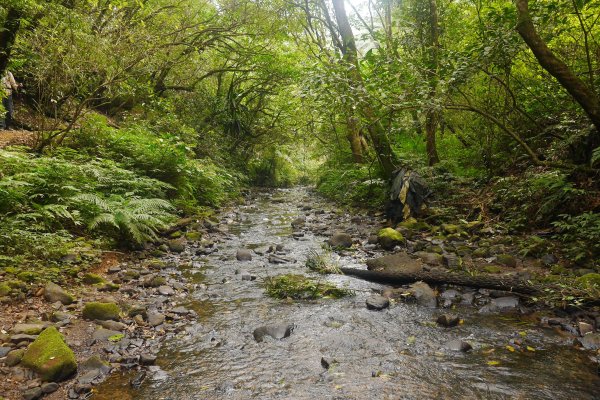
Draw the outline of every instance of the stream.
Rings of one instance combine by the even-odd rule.
[[[388,310],[372,311],[366,308],[365,299],[386,287],[343,275],[322,276],[311,272],[303,265],[310,251],[324,252],[323,243],[333,231],[342,230],[363,241],[382,223],[376,217],[351,215],[333,211],[332,204],[315,197],[302,187],[254,194],[245,204],[220,215],[220,226],[224,232],[212,236],[219,250],[209,255],[196,255],[194,244],[189,244],[185,253],[167,255],[166,259],[187,265],[178,271],[199,285],[181,304],[197,312],[197,318],[182,331],[164,342],[155,365],[151,367],[141,386],[134,388],[129,382],[136,373],[115,374],[94,390],[94,400],[137,399],[405,399],[599,399],[600,377],[589,353],[572,347],[572,337],[558,331],[541,327],[534,316],[517,313],[484,314],[468,304],[452,310],[465,321],[455,328],[436,326],[436,318],[445,310],[394,301]],[[288,301],[269,298],[264,293],[263,281],[268,277],[286,273],[304,274],[353,290],[356,295],[340,299],[323,299],[312,301]],[[366,259],[385,254],[380,250],[363,250],[360,245],[358,250],[330,254],[339,265],[362,268]],[[254,340],[253,331],[260,326],[283,323],[295,325],[291,335],[280,340],[268,338],[261,342]],[[280,264],[268,263],[267,248],[279,244],[284,245],[279,255],[291,261]],[[449,349],[445,344],[459,338],[472,345],[473,349],[465,353]],[[306,227],[295,236],[290,223],[301,214],[307,216]],[[256,250],[251,261],[237,261],[235,252],[241,248]],[[332,364],[327,370],[322,364],[322,358]],[[243,276],[256,276],[256,280],[246,280]]]

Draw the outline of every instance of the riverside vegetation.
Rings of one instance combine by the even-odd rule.
[[[352,214],[358,226],[369,213],[370,229],[356,233],[311,226],[311,205],[290,217],[295,240],[303,240],[303,228],[328,239],[327,253],[306,249],[307,268],[324,276],[304,277],[294,270],[258,280],[267,294],[284,301],[353,298],[354,290],[336,286],[335,275],[348,269],[329,260],[342,253],[373,271],[416,273],[438,268],[461,277],[517,282],[537,288],[527,296],[531,308],[552,309],[561,316],[550,324],[570,333],[598,358],[600,270],[600,4],[593,1],[418,1],[332,1],[52,0],[6,0],[0,6],[0,75],[9,69],[24,86],[15,96],[15,123],[24,139],[12,144],[17,133],[0,131],[0,340],[0,382],[0,398],[82,398],[118,364],[123,369],[153,365],[159,343],[204,313],[169,303],[145,308],[132,303],[131,297],[192,295],[203,279],[193,273],[194,260],[172,259],[197,248],[197,257],[214,257],[220,240],[226,240],[223,215],[248,202],[255,187],[315,186],[312,197],[323,196],[336,205],[338,215]],[[396,224],[381,219],[394,169],[402,167],[418,172],[433,192],[424,211]],[[265,259],[275,266],[294,262],[275,247]],[[94,341],[93,351],[109,346],[115,352],[104,358],[83,349]],[[386,252],[402,253],[399,259],[366,262],[367,256],[384,256]],[[140,340],[135,350],[117,351],[123,340]],[[385,309],[390,301],[371,299],[370,308]],[[73,375],[78,362],[77,380],[59,383]],[[256,273],[242,273],[242,279],[255,280]],[[95,322],[96,331],[86,331],[85,324]],[[415,298],[413,289],[398,298]],[[144,336],[162,330],[160,339]]]

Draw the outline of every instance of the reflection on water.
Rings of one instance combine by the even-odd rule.
[[[343,276],[325,278],[355,290],[357,296],[347,299],[288,303],[265,298],[260,278],[283,273],[308,273],[302,264],[310,250],[319,250],[324,239],[306,232],[302,241],[291,238],[290,222],[298,216],[308,213],[309,223],[331,224],[333,230],[341,228],[338,218],[332,213],[318,214],[299,211],[307,204],[306,193],[301,189],[278,191],[279,201],[271,202],[269,194],[263,194],[252,206],[242,207],[237,215],[222,217],[230,220],[227,238],[220,244],[218,252],[205,257],[213,268],[201,267],[182,272],[187,275],[200,273],[206,287],[190,295],[188,306],[199,314],[198,321],[166,343],[153,370],[140,388],[135,390],[128,385],[132,375],[116,375],[100,386],[93,398],[98,400],[131,399],[471,399],[595,399],[600,391],[600,378],[587,353],[573,349],[562,337],[537,327],[534,318],[509,317],[500,315],[482,315],[469,308],[457,310],[466,323],[450,330],[432,324],[440,311],[400,303],[383,312],[368,311],[363,304],[372,290],[382,286]],[[240,263],[234,259],[238,247],[261,248],[271,244],[283,244],[289,258],[298,262],[279,265],[269,264],[265,256],[256,255],[252,262]],[[290,338],[256,343],[252,336],[253,330],[262,325],[282,322],[296,324]],[[463,339],[473,345],[474,350],[466,354],[444,350],[444,344],[453,339]],[[243,281],[235,270],[244,270],[260,277],[254,281]],[[321,357],[337,361],[327,372],[321,365]],[[345,257],[348,262],[356,264],[363,261]]]

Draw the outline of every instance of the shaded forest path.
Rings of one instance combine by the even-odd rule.
[[[366,245],[366,238],[382,222],[371,216],[356,216],[334,210],[331,204],[315,198],[303,188],[258,193],[235,211],[223,213],[210,233],[178,255],[165,256],[165,261],[178,263],[179,273],[198,284],[196,291],[174,300],[197,313],[197,320],[169,334],[154,366],[150,367],[139,387],[135,389],[130,382],[142,379],[137,369],[123,375],[114,375],[96,389],[92,399],[320,399],[527,398],[545,399],[564,398],[594,399],[600,391],[600,378],[587,353],[573,348],[569,340],[555,331],[539,327],[535,317],[522,315],[516,306],[511,312],[500,314],[478,312],[481,303],[499,301],[485,296],[489,292],[470,289],[440,288],[440,299],[460,300],[452,306],[465,322],[453,328],[438,327],[435,322],[444,309],[394,301],[389,309],[374,312],[365,308],[365,299],[387,287],[347,276],[337,275],[321,276],[308,271],[304,262],[311,251],[322,251],[323,242],[335,231],[341,230],[362,241],[354,250],[334,253],[330,256],[343,267],[364,268],[365,260],[384,253]],[[280,301],[265,296],[263,282],[269,277],[290,273],[307,275],[354,290],[355,296],[339,299],[324,299],[313,301]],[[294,326],[288,337],[279,340],[268,337],[258,343],[252,333],[259,327],[276,328]],[[239,249],[251,249],[252,260],[241,261],[235,256]],[[291,222],[301,216],[306,219],[301,228],[292,229]],[[466,342],[473,350],[464,352]]]

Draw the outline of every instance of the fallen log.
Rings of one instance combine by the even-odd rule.
[[[432,284],[451,284],[470,287],[491,289],[530,295],[534,295],[542,293],[545,287],[540,286],[524,280],[512,277],[490,276],[473,276],[439,270],[411,272],[393,271],[380,271],[364,270],[352,268],[340,267],[341,272],[347,275],[351,275],[369,281],[388,284],[403,284],[421,281]]]

